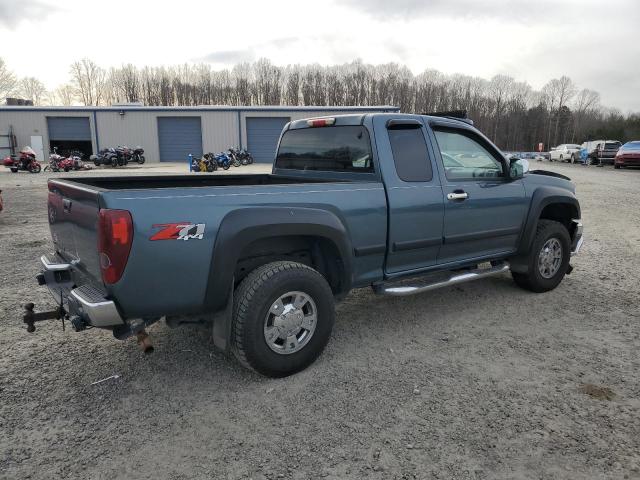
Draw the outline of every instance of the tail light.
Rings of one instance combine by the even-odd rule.
[[[133,239],[133,225],[131,216],[129,212],[124,210],[103,209],[99,211],[98,240],[98,248],[100,265],[103,281],[107,284],[112,284],[117,282],[121,278],[127,263]]]
[[[307,125],[310,127],[317,127],[330,126],[335,124],[335,118],[320,118],[318,119],[312,119],[307,121]]]

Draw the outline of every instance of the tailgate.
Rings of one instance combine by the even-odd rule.
[[[61,180],[50,180],[48,184],[49,191],[48,198],[48,217],[54,246],[57,253],[83,273],[96,281],[101,282],[101,274],[98,253],[98,236],[99,190],[69,181]]]

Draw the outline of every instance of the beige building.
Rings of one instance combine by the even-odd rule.
[[[391,106],[361,107],[241,107],[219,106],[177,107],[151,107],[126,105],[109,107],[50,107],[10,106],[0,107],[0,156],[6,156],[12,146],[19,149],[28,144],[35,150],[39,159],[44,160],[55,146],[62,155],[66,151],[76,149],[88,156],[102,149],[119,145],[142,146],[145,150],[145,156],[148,162],[171,161],[186,161],[189,154],[199,156],[203,153],[224,151],[231,147],[247,148],[258,162],[272,162],[281,129],[289,121],[303,118],[352,113],[397,112],[399,108]]]

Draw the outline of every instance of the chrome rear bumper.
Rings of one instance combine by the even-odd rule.
[[[61,298],[68,305],[68,309],[71,314],[80,315],[87,324],[96,327],[111,327],[125,324],[112,300],[105,298],[105,293],[99,289],[90,285],[83,285],[79,287],[74,287],[75,283],[73,280],[72,263],[66,263],[60,259],[55,257],[51,259],[46,255],[42,255],[41,262],[44,268],[41,283],[46,285],[56,301],[60,302]]]

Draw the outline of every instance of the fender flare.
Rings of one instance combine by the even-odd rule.
[[[244,248],[255,241],[266,238],[285,236],[297,236],[318,237],[329,240],[337,247],[343,266],[341,281],[341,291],[350,291],[352,283],[351,253],[352,249],[347,229],[339,217],[330,211],[313,208],[299,207],[249,207],[235,210],[226,215],[221,222],[217,235],[212,256],[204,305],[205,311],[215,311],[225,308],[236,265]]]
[[[516,256],[527,255],[532,244],[535,234],[540,216],[545,207],[554,204],[568,204],[576,210],[576,214],[575,218],[579,219],[581,214],[580,206],[576,196],[564,189],[551,186],[544,186],[536,189],[532,197],[527,218],[519,244]]]

